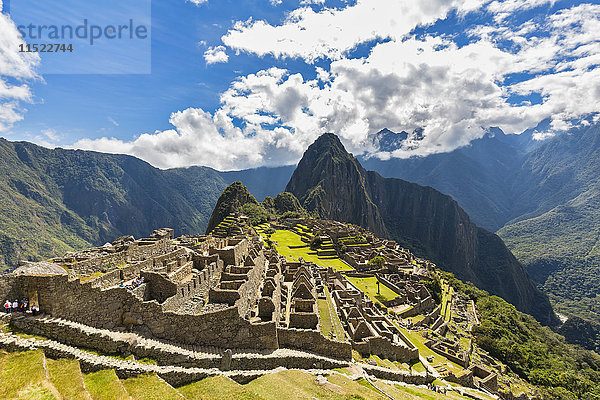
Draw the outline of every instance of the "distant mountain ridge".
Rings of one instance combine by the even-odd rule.
[[[476,223],[499,234],[518,259],[523,263],[533,279],[550,295],[559,312],[568,315],[576,315],[591,321],[600,338],[600,285],[597,279],[600,268],[600,123],[591,116],[575,122],[575,128],[544,140],[535,140],[536,135],[549,130],[549,121],[542,121],[536,128],[528,130],[519,135],[506,135],[499,129],[492,129],[483,137],[474,141],[468,146],[443,154],[437,154],[422,158],[379,160],[375,158],[361,159],[363,165],[388,177],[395,177],[430,186],[450,195],[460,204]],[[600,339],[593,339],[599,344]]]
[[[323,217],[358,224],[381,235],[390,237],[417,253],[434,261],[443,269],[453,272],[461,279],[471,281],[482,288],[503,297],[522,310],[535,316],[546,324],[552,324],[556,321],[548,299],[533,284],[524,269],[496,235],[476,226],[462,208],[451,198],[431,188],[400,180],[383,178],[378,173],[366,171],[354,157],[347,153],[336,135],[324,134],[308,148],[286,187],[286,191],[295,195],[307,210],[317,212]]]
[[[142,238],[158,226],[173,226],[178,234],[203,232],[207,227],[211,213],[221,191],[230,183],[243,177],[251,189],[265,195],[273,195],[282,191],[289,177],[285,167],[269,171],[271,178],[265,187],[262,170],[235,171],[223,173],[206,167],[196,167],[160,170],[141,160],[131,156],[77,150],[49,149],[25,142],[13,142],[0,138],[0,268],[15,267],[19,260],[39,260],[69,251],[103,244],[125,234]],[[277,180],[276,176],[282,173],[284,177]]]

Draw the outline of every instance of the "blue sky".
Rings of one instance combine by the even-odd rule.
[[[133,154],[161,168],[205,164],[222,170],[294,163],[317,136],[327,131],[337,133],[353,153],[370,153],[382,158],[422,156],[463,146],[483,134],[487,127],[499,126],[508,133],[518,133],[551,117],[549,132],[539,132],[544,137],[568,128],[574,119],[597,112],[600,96],[600,5],[589,2],[534,0],[481,1],[477,0],[435,0],[287,1],[179,0],[151,2],[151,74],[122,74],[118,67],[112,74],[72,74],[75,64],[64,63],[60,74],[46,73],[53,60],[33,55],[13,54],[20,41],[13,21],[3,14],[0,24],[0,120],[0,135],[11,140],[29,140],[49,147],[58,146]],[[394,153],[379,152],[373,134],[385,127],[398,131],[424,128],[424,138],[411,137]],[[94,47],[95,65],[111,62],[111,49],[102,52]],[[81,15],[105,15],[96,9],[85,6]],[[130,48],[132,58],[144,60],[140,48]],[[11,9],[18,9],[20,0],[12,0]],[[118,17],[125,18],[133,12],[126,10]]]

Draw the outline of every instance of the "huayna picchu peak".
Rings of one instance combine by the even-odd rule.
[[[381,177],[378,173],[365,170],[355,157],[347,152],[336,135],[329,133],[321,136],[307,149],[286,187],[286,191],[293,193],[307,210],[315,212],[322,217],[356,224],[364,227],[380,235],[394,240],[418,254],[435,262],[443,269],[453,273],[460,279],[472,282],[479,287],[504,298],[520,310],[535,316],[543,323],[553,325],[557,320],[547,297],[535,286],[522,266],[511,253],[497,235],[476,226],[460,206],[449,196],[443,194],[434,189],[397,179]]]

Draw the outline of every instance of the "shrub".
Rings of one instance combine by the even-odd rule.
[[[310,248],[314,250],[318,249],[321,246],[322,242],[320,236],[315,236],[310,242]]]

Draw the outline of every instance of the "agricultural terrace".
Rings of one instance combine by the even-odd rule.
[[[381,304],[386,301],[392,300],[398,296],[394,291],[382,283],[379,284],[379,294],[378,291],[378,284],[377,286],[378,279],[375,277],[359,277],[345,276],[349,281],[361,291],[374,301]]]
[[[393,322],[397,327],[418,349],[421,356],[426,359],[429,358],[433,360],[429,363],[439,372],[441,372],[445,369],[451,371],[456,374],[460,374],[464,369],[463,367],[449,360],[445,357],[435,352],[424,344],[429,340],[425,338],[417,331],[412,331],[401,326],[393,321]]]
[[[448,284],[448,282],[441,278],[440,283],[442,291],[441,313],[446,321],[452,321],[452,300],[454,295],[454,291],[453,287]]]
[[[323,335],[340,341],[346,341],[346,335],[331,296],[327,287],[324,288],[326,299],[318,299],[318,309],[320,316],[320,330]]]
[[[297,260],[302,257],[305,261],[312,262],[323,267],[329,267],[339,271],[353,271],[353,268],[336,256],[319,257],[316,252],[311,250],[309,245],[301,240],[301,236],[289,230],[278,230],[269,237],[274,242],[277,252],[290,260]]]

